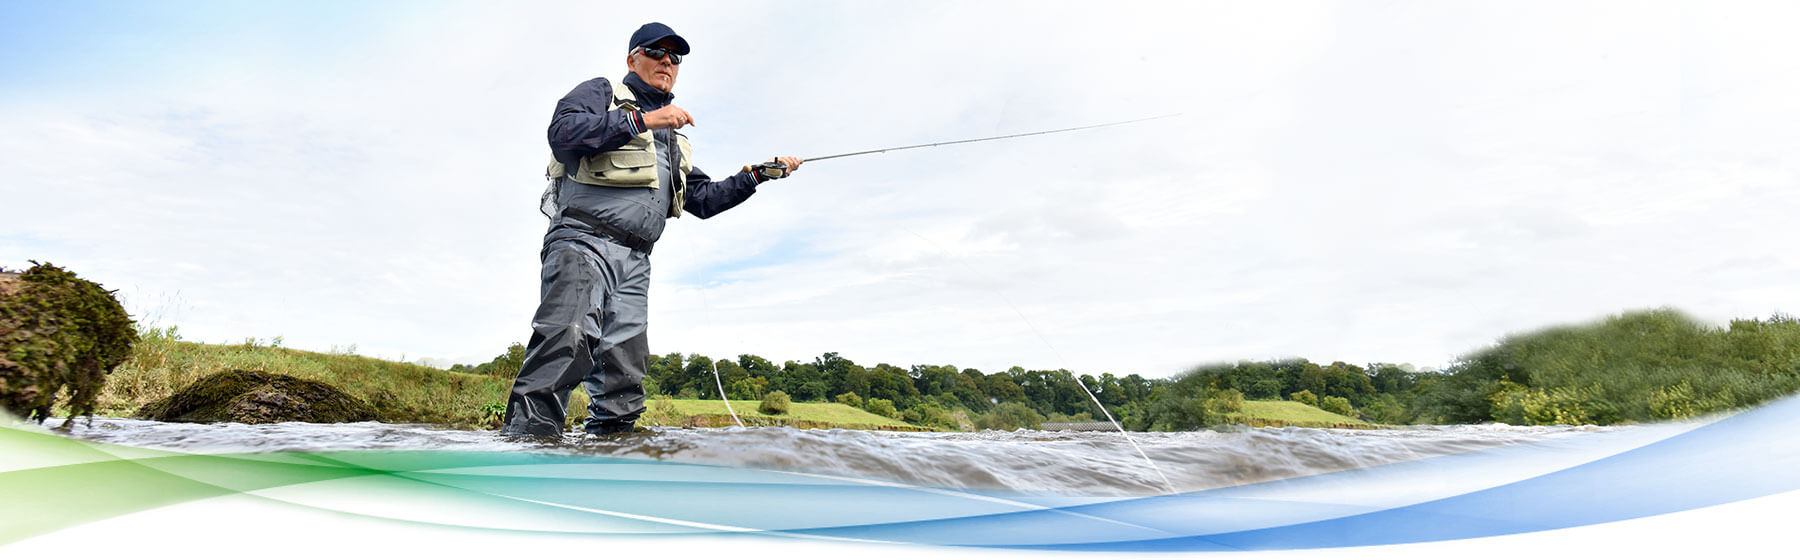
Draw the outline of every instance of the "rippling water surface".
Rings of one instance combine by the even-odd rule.
[[[974,433],[912,433],[776,428],[652,428],[647,432],[601,437],[571,435],[558,444],[512,441],[492,431],[441,430],[430,426],[373,423],[333,424],[284,423],[263,425],[166,423],[131,419],[99,418],[75,422],[72,437],[127,446],[211,452],[335,451],[340,450],[433,450],[585,454],[835,475],[939,487],[1098,494],[1138,494],[1162,492],[1164,476],[1179,491],[1199,490],[1339,471],[1513,445],[1540,445],[1610,433],[1682,429],[1678,426],[1587,427],[1436,426],[1386,430],[1273,428],[1167,433],[1132,433],[1131,437],[1151,461],[1147,463],[1120,432],[987,431]]]

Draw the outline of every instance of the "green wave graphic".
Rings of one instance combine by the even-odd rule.
[[[145,449],[68,438],[30,425],[0,426],[0,491],[8,505],[0,515],[0,545],[122,515],[229,495],[244,495],[288,505],[369,518],[463,528],[540,533],[635,536],[752,533],[838,540],[842,538],[789,532],[865,524],[937,520],[972,515],[1052,510],[1056,507],[955,491],[805,474],[582,455],[438,451],[366,451],[229,453],[213,454]],[[848,510],[820,505],[847,502],[872,506]]]

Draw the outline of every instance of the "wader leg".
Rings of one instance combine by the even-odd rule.
[[[641,384],[647,372],[649,350],[647,342],[648,295],[650,279],[648,255],[631,250],[619,268],[621,274],[618,284],[602,316],[602,350],[596,368],[581,382],[590,397],[589,416],[583,428],[589,433],[602,434],[630,431],[635,421],[645,409],[645,393]]]
[[[602,311],[615,276],[586,245],[572,242],[557,242],[546,248],[541,271],[541,300],[532,322],[533,330],[523,364],[510,393],[502,433],[508,435],[554,436],[562,434],[569,391],[594,369],[599,357],[602,338]]]

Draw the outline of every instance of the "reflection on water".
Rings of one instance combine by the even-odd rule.
[[[72,437],[127,446],[209,452],[254,452],[351,450],[434,450],[586,454],[871,478],[938,487],[1081,493],[1090,495],[1155,493],[1164,489],[1159,476],[1117,432],[1045,432],[911,433],[779,428],[653,428],[639,433],[599,437],[572,435],[557,443],[513,441],[490,431],[441,430],[430,426],[374,423],[332,424],[184,424],[96,417],[91,424],[77,419]],[[1422,427],[1388,430],[1343,430],[1295,428],[1259,428],[1220,432],[1134,433],[1134,439],[1180,492],[1324,473],[1517,444],[1652,427],[1522,427],[1483,425]]]

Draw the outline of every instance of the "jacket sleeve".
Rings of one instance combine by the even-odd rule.
[[[698,167],[693,167],[687,175],[687,194],[684,206],[685,211],[703,219],[709,218],[736,206],[756,193],[756,187],[761,181],[758,177],[748,171],[741,171],[720,181],[714,181]]]
[[[579,85],[558,101],[547,135],[550,149],[557,160],[572,168],[580,158],[618,148],[647,128],[639,111],[621,110],[606,111],[612,97],[612,87],[605,78],[595,78]]]

